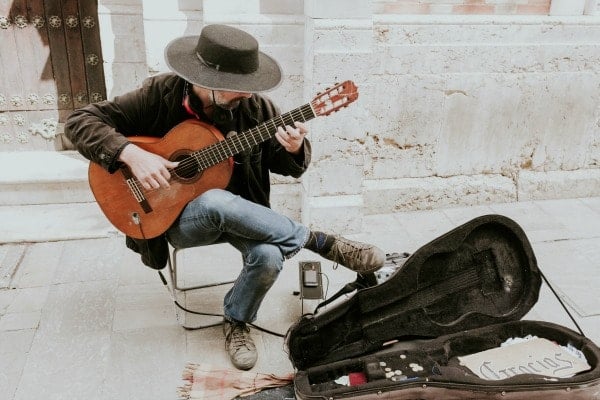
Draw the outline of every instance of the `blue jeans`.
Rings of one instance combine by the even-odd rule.
[[[247,322],[253,322],[262,301],[281,271],[284,260],[296,254],[307,242],[309,234],[308,228],[268,208],[249,201],[227,191],[219,189],[211,189],[190,202],[184,209],[178,221],[171,226],[167,232],[168,241],[176,248],[185,248],[228,242],[241,252],[243,261],[242,271],[224,298],[224,314],[226,318]]]

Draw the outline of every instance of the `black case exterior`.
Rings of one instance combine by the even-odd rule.
[[[524,231],[511,219],[498,215],[485,215],[466,223],[423,246],[407,259],[402,268],[380,285],[360,290],[349,300],[336,305],[322,314],[305,316],[288,331],[287,342],[291,360],[298,369],[319,364],[341,360],[381,348],[382,344],[390,340],[414,337],[431,338],[446,334],[519,319],[527,313],[538,299],[541,279],[534,253]]]
[[[401,399],[408,400],[471,399],[514,399],[527,400],[574,399],[589,400],[600,399],[600,371],[597,366],[600,355],[600,349],[588,339],[564,327],[546,322],[530,321],[514,321],[443,336],[429,340],[418,340],[399,342],[377,352],[325,365],[316,366],[297,372],[295,378],[295,392],[298,399]],[[549,339],[563,345],[571,344],[583,352],[592,369],[569,378],[554,380],[535,374],[518,375],[502,380],[482,380],[457,362],[456,357],[499,346],[506,340],[513,337],[523,337],[530,334]],[[402,381],[393,381],[387,378],[375,379],[361,385],[351,387],[335,384],[334,379],[345,374],[365,370],[365,365],[382,362],[393,370],[408,371],[407,364],[415,362],[425,367],[422,373],[407,373],[413,377]],[[528,368],[540,371],[563,367],[567,363],[561,353],[553,359],[532,363]]]
[[[289,329],[286,341],[291,361],[298,370],[295,381],[296,393],[299,399],[326,398],[388,398],[399,399],[508,398],[531,399],[535,391],[542,388],[575,398],[599,398],[597,361],[599,352],[594,344],[566,328],[541,322],[519,321],[537,301],[541,284],[541,275],[531,246],[522,228],[511,219],[500,215],[486,215],[471,220],[423,246],[407,259],[403,266],[386,281],[379,285],[359,290],[349,299],[336,304],[321,314],[304,316]],[[571,382],[547,384],[538,376],[522,382],[522,378],[492,383],[476,377],[464,378],[464,371],[448,369],[448,360],[457,355],[464,355],[493,348],[509,337],[532,334],[544,337],[565,344],[583,345],[593,372],[579,375]],[[409,382],[392,382],[386,379],[351,387],[336,387],[331,383],[335,376],[363,368],[370,360],[407,350],[405,346],[417,348],[428,366],[446,372],[442,375],[427,370],[422,379]],[[391,348],[384,344],[398,341]]]

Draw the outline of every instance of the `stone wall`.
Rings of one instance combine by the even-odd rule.
[[[380,14],[456,14],[460,15],[469,14],[485,14],[490,15],[513,14],[518,15],[529,14],[548,15],[550,8],[551,0],[495,0],[491,1],[481,0],[373,0],[374,12]]]
[[[388,209],[424,208],[448,205],[476,204],[495,201],[587,196],[600,190],[596,173],[600,159],[600,133],[598,126],[600,115],[600,26],[595,19],[560,20],[553,17],[380,17],[374,25],[375,43],[374,70],[370,77],[373,116],[365,146],[372,155],[365,168],[365,206],[370,214],[382,208],[382,197],[388,198]],[[573,185],[570,171],[587,171],[589,178]],[[550,189],[547,171],[562,171],[562,175],[553,177]],[[423,182],[428,182],[428,190],[423,190]]]
[[[314,164],[301,181],[274,176],[274,207],[313,226],[349,232],[361,230],[363,215],[405,210],[523,200],[600,195],[600,17],[592,15],[570,16],[549,16],[550,2],[527,0],[501,1],[437,1],[437,5],[487,3],[511,7],[510,15],[473,15],[439,12],[397,14],[392,9],[410,1],[318,0],[264,0],[155,2],[148,0],[99,0],[108,91],[111,97],[137,86],[146,75],[167,70],[161,52],[170,39],[183,34],[197,34],[204,23],[226,23],[245,29],[257,37],[264,51],[279,59],[286,74],[284,84],[269,94],[285,111],[309,101],[316,92],[337,81],[352,79],[359,87],[360,96],[356,103],[334,115],[310,122]],[[516,6],[540,6],[534,13],[531,8],[518,14]]]

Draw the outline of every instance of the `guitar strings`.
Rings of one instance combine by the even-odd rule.
[[[229,157],[240,152],[244,147],[250,148],[266,140],[274,134],[279,126],[275,124],[275,119],[280,119],[284,125],[288,125],[300,120],[304,122],[315,117],[311,107],[311,115],[306,117],[305,113],[310,105],[306,105],[298,109],[271,119],[257,126],[223,141],[216,142],[204,148],[189,154],[185,160],[181,161],[179,165],[169,171],[184,176],[200,169],[204,170],[225,160]],[[269,131],[269,123],[273,130]],[[301,108],[305,108],[304,113]]]
[[[309,103],[303,106],[284,114],[275,117],[243,132],[239,135],[232,136],[231,139],[220,141],[209,145],[188,155],[177,167],[167,170],[172,174],[180,176],[184,176],[194,173],[199,170],[204,170],[225,160],[229,157],[240,152],[237,145],[239,144],[243,151],[244,145],[242,141],[244,138],[248,148],[265,141],[275,133],[278,127],[275,123],[275,119],[280,119],[284,125],[289,125],[301,119],[305,122],[315,117],[312,106]],[[157,188],[145,189],[137,178],[133,177],[130,181],[133,187],[132,190],[144,198],[143,192],[149,193],[161,189]],[[304,115],[303,108],[305,112],[310,111],[310,115],[308,117]],[[272,124],[272,129],[270,132],[267,124]],[[253,140],[251,145],[249,138]],[[233,152],[230,146],[230,143],[233,147]],[[225,146],[229,152],[226,151]]]
[[[287,113],[279,115],[259,125],[232,137],[232,138],[214,143],[192,153],[176,167],[168,170],[172,174],[183,176],[200,170],[204,170],[221,162],[243,150],[245,145],[241,141],[245,139],[247,148],[249,148],[263,142],[274,135],[280,125],[275,124],[275,119],[280,119],[284,126],[291,125],[297,121],[305,122],[317,116],[315,104],[316,100],[313,101]],[[134,190],[143,196],[142,191],[151,192],[161,188],[145,190],[138,179],[134,177],[131,182],[134,186]],[[346,101],[347,95],[337,103],[343,103],[338,105],[329,98],[330,104],[339,108]],[[272,130],[269,131],[268,124],[272,124]],[[303,112],[309,113],[308,118]],[[237,149],[239,144],[242,150]],[[249,138],[255,143],[251,144]],[[233,151],[229,145],[233,145]],[[227,146],[228,153],[224,147]],[[354,95],[357,93],[350,93]]]

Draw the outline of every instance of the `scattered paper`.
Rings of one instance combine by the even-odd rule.
[[[523,374],[534,374],[557,378],[569,378],[580,372],[591,369],[590,365],[583,359],[578,358],[561,346],[549,340],[541,338],[534,338],[526,341],[492,349],[469,355],[458,357],[460,364],[467,367],[480,378],[488,380],[500,380]]]

